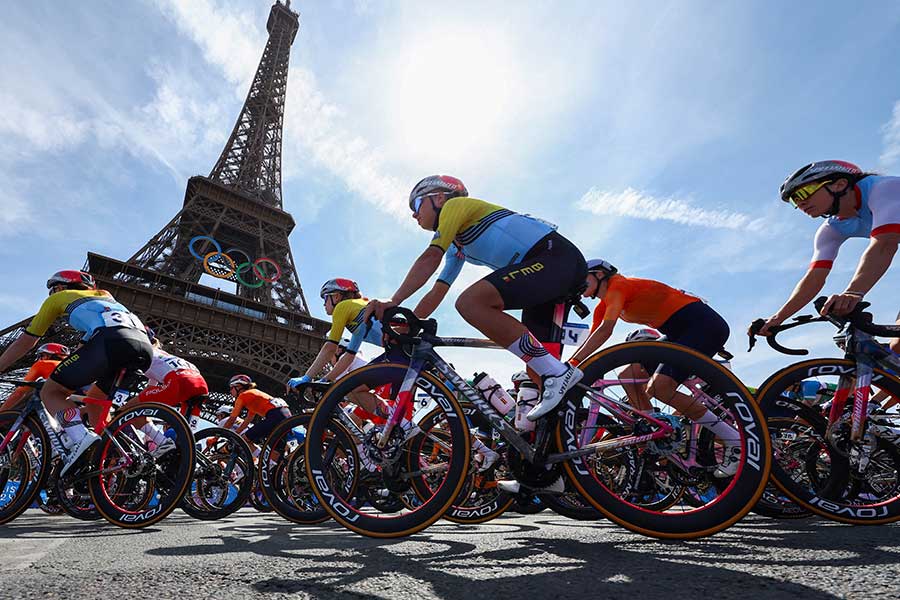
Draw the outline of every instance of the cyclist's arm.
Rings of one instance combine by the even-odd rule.
[[[0,357],[0,374],[9,369],[15,362],[24,356],[36,345],[40,338],[39,336],[35,336],[27,332],[23,332],[9,345]]]
[[[332,340],[326,340],[326,341],[320,350],[316,358],[305,373],[306,376],[313,377],[317,376],[333,359],[338,347],[336,342]],[[364,327],[364,325],[360,325],[360,327]]]
[[[352,363],[356,354],[349,351],[345,351],[335,364],[333,368],[327,376],[330,381],[335,381],[342,376]]]
[[[452,244],[444,256],[444,266],[431,290],[422,298],[414,310],[417,317],[425,319],[432,314],[444,299],[451,286],[458,276],[465,262],[465,254],[456,244]]]
[[[793,315],[804,307],[816,297],[824,287],[831,268],[820,267],[815,268],[810,268],[797,284],[789,298],[770,320],[772,325],[779,324]]]
[[[900,243],[900,233],[889,232],[872,237],[869,244],[861,258],[856,271],[846,291],[858,292],[861,296],[868,293],[886,272],[896,254],[897,248]]]
[[[427,282],[436,271],[440,264],[445,250],[437,246],[429,246],[415,262],[411,267],[403,282],[391,298],[391,302],[399,305],[426,284]]]
[[[610,337],[613,332],[616,323],[618,319],[604,319],[572,356],[569,360],[577,364],[584,360],[601,347]]]

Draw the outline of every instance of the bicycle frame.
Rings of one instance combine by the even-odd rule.
[[[591,387],[579,384],[591,398],[595,399],[617,415],[638,414],[660,428],[656,431],[648,434],[628,436],[590,443],[576,450],[562,453],[546,454],[550,439],[551,427],[547,419],[539,420],[536,426],[536,439],[533,446],[475,389],[471,386],[445,361],[434,350],[435,346],[481,348],[499,348],[496,344],[488,340],[469,338],[443,338],[429,335],[414,346],[407,372],[397,395],[397,401],[390,411],[386,425],[378,441],[380,447],[387,443],[392,430],[400,421],[406,409],[414,400],[413,389],[420,373],[427,365],[431,365],[452,384],[459,393],[484,417],[506,442],[522,455],[526,462],[534,464],[554,464],[605,450],[638,444],[666,437],[673,431],[668,423],[638,412],[627,404],[598,394]]]

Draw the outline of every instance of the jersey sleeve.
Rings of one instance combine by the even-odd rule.
[[[606,310],[606,304],[602,299],[595,308],[593,312],[592,323],[590,331],[592,334],[600,326],[603,320],[603,316]]]
[[[440,212],[438,220],[438,226],[430,245],[435,246],[446,252],[463,226],[482,208],[474,202],[462,202],[468,198],[453,198],[446,201]]]
[[[335,308],[332,315],[332,326],[325,340],[336,343],[340,342],[344,329],[353,316],[352,311],[357,308],[355,304],[345,300],[339,303]]]
[[[872,227],[871,238],[888,233],[900,233],[900,178],[891,177],[877,184],[870,194],[868,201],[868,205],[872,215]]]
[[[363,322],[353,333],[345,350],[347,353],[356,354],[365,338],[367,325]]]
[[[244,400],[242,397],[245,392],[240,393],[235,400],[234,404],[230,417],[239,417],[244,406]]]
[[[831,269],[840,247],[848,238],[834,227],[831,226],[827,220],[818,228],[814,240],[814,250],[809,269],[823,268],[826,269]]]
[[[54,322],[65,310],[65,306],[59,302],[60,294],[55,294],[48,297],[43,303],[37,314],[34,317],[24,331],[28,334],[37,337],[43,336]]]
[[[26,374],[23,378],[23,380],[29,382],[35,382],[38,378],[43,377],[41,366],[36,363],[31,366]]]
[[[465,253],[455,244],[451,244],[445,255],[444,262],[444,266],[437,279],[437,281],[445,283],[448,287],[452,285],[458,276],[465,262]]]

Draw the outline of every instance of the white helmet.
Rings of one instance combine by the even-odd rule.
[[[631,332],[627,336],[625,342],[643,341],[654,341],[659,339],[661,335],[657,330],[649,328],[643,328]]]

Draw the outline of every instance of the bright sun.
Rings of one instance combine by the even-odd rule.
[[[424,32],[407,42],[391,72],[394,80],[386,82],[391,127],[406,155],[415,157],[417,162],[454,163],[456,167],[489,151],[509,135],[509,128],[514,118],[516,95],[522,93],[514,51],[501,34],[488,35],[483,32],[454,36],[448,43],[446,33]]]

